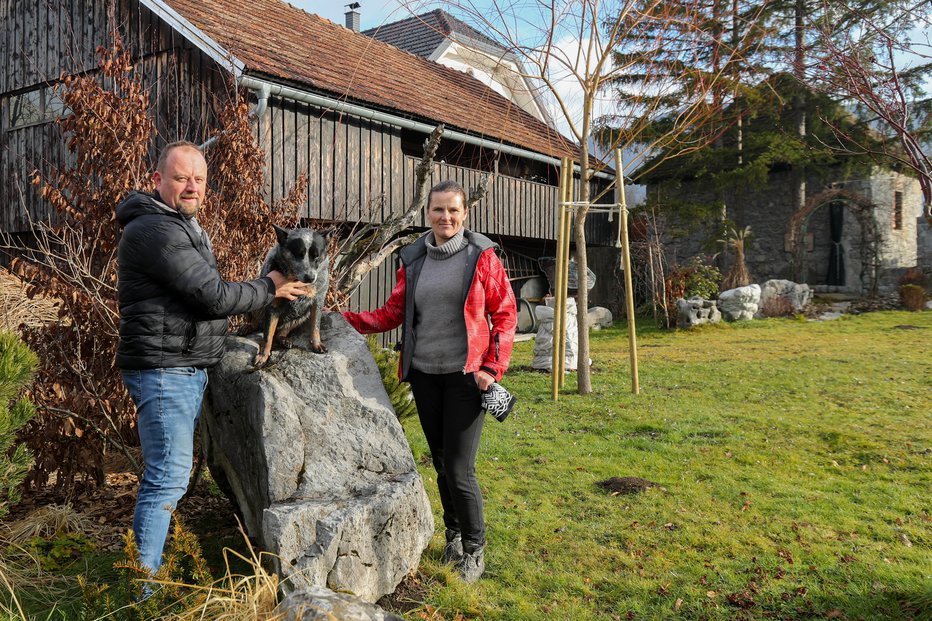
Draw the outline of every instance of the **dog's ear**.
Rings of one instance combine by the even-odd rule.
[[[290,232],[289,230],[283,228],[273,224],[274,229],[276,233],[277,239],[279,244],[284,244],[286,241]]]
[[[318,247],[321,254],[325,253],[329,243],[329,237],[321,233],[317,232],[315,236],[315,243]]]

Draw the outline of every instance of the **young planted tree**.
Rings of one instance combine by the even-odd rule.
[[[662,43],[663,35],[676,25],[677,13],[660,0],[567,0],[529,5],[518,0],[493,2],[492,6],[468,0],[452,0],[444,3],[478,30],[504,45],[519,62],[527,78],[541,85],[544,92],[554,99],[561,123],[578,146],[579,185],[578,202],[573,228],[578,272],[579,342],[578,390],[581,395],[592,391],[588,321],[588,264],[585,227],[590,203],[598,198],[592,194],[591,183],[595,174],[605,168],[605,164],[590,157],[590,146],[597,120],[603,113],[598,106],[602,94],[615,80],[633,68],[632,63],[620,62],[616,51],[625,46],[653,49]],[[635,94],[618,101],[614,111],[618,129],[607,142],[608,147],[635,145],[642,140],[642,126],[635,121],[643,117],[664,116],[669,120],[667,130],[649,141],[656,148],[676,141],[686,129],[700,122],[710,110],[711,89],[719,77],[683,81],[684,75],[694,73],[688,58],[682,58],[680,73],[657,81],[653,87],[659,96],[649,101]],[[711,34],[696,28],[683,34],[681,52],[688,55],[692,43],[706,40]]]

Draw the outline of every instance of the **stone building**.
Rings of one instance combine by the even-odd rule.
[[[724,191],[708,188],[703,182],[657,182],[648,187],[648,196],[664,217],[664,237],[668,262],[682,263],[696,255],[710,256],[723,251],[724,221],[733,222],[739,230],[750,225],[752,234],[745,246],[746,262],[756,283],[776,278],[805,282],[819,291],[856,294],[883,293],[895,290],[900,276],[906,269],[917,265],[932,266],[930,223],[923,214],[923,200],[918,181],[912,177],[875,166],[868,176],[830,182],[813,178],[807,181],[807,200],[803,209],[794,214],[793,203],[794,186],[790,172],[772,171],[765,187],[735,188]],[[668,207],[685,202],[720,205],[719,214],[699,220],[678,216]],[[724,270],[728,268],[729,258],[723,253],[715,259]]]

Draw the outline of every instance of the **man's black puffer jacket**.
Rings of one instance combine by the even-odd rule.
[[[120,340],[116,357],[117,366],[122,369],[147,369],[190,366],[204,368],[215,365],[223,356],[229,316],[259,309],[274,300],[274,282],[267,277],[241,283],[223,281],[217,269],[216,262],[206,240],[183,215],[163,204],[156,194],[133,192],[117,207],[116,218],[124,229],[118,252],[118,288],[120,312]]]

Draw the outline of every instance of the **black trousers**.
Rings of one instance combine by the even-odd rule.
[[[481,403],[481,394],[471,373],[428,374],[412,369],[408,375],[422,428],[427,439],[436,473],[446,529],[461,532],[464,550],[470,553],[485,545],[485,527],[482,496],[475,474],[475,465],[484,419]]]

